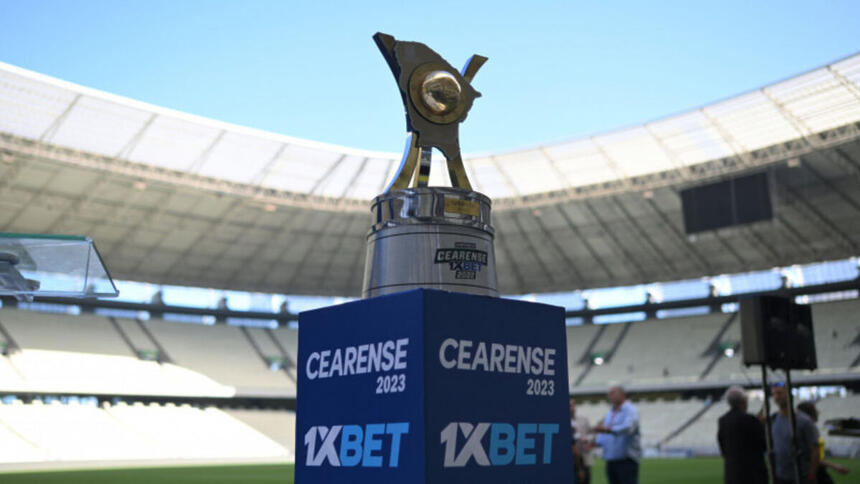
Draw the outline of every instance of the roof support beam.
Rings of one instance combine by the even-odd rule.
[[[558,281],[553,273],[541,258],[539,254],[539,251],[528,235],[517,215],[517,213],[521,213],[523,211],[516,211],[510,214],[510,217],[515,225],[519,235],[523,238],[529,250],[533,255],[537,261],[543,273],[547,275],[553,284],[554,284]]]
[[[827,69],[840,83],[844,87],[850,92],[851,92],[856,99],[860,102],[860,88],[851,81],[845,77],[842,73],[837,70],[830,64]]]
[[[674,262],[661,251],[658,246],[632,215],[620,200],[618,196],[612,196],[611,199],[622,214],[625,219],[633,228],[640,240],[644,241],[646,244],[665,266],[669,268],[674,273],[678,272]]]
[[[714,238],[722,245],[724,249],[728,252],[739,262],[741,270],[743,270],[750,265],[749,262],[742,257],[739,252],[720,235],[719,230],[713,232]]]
[[[361,293],[363,281],[363,271],[365,267],[366,259],[366,237],[362,241],[362,248],[364,249],[359,251],[358,255],[354,260],[351,266],[347,277],[343,282],[343,287],[346,291],[345,295],[355,294],[361,297]],[[357,284],[353,284],[353,281],[357,279],[361,270],[362,277],[357,280]],[[368,219],[368,226],[370,225],[370,221]],[[357,287],[358,291],[354,291]]]
[[[120,158],[129,159],[132,153],[150,127],[158,116],[156,113],[152,113],[147,120],[138,131],[132,137],[126,145],[118,151],[114,158]]]
[[[545,241],[549,243],[553,248],[565,261],[567,269],[572,272],[576,280],[575,284],[581,288],[584,284],[584,280],[582,275],[571,258],[566,253],[558,242],[557,237],[550,233],[540,215],[535,215],[535,220],[540,229]]]
[[[556,160],[551,157],[546,147],[540,147],[539,150],[541,154],[545,157],[552,170],[556,175],[560,179],[564,181],[566,186],[568,181],[568,177],[561,171],[557,164]]]
[[[136,273],[140,272],[141,268],[153,258],[159,250],[163,242],[163,238],[147,251],[146,255],[138,261],[131,271],[131,272]],[[198,196],[193,206],[187,211],[191,213],[204,201],[205,197]],[[164,212],[163,208],[157,212],[158,216],[149,220],[154,223],[157,221],[157,217],[160,217]],[[177,258],[172,265],[177,265],[182,262],[178,257]],[[139,224],[137,231],[145,230],[143,224]]]
[[[336,238],[336,246],[334,250],[335,255],[341,253],[346,239],[347,239],[352,228],[352,223],[355,216],[347,215],[347,218],[342,225],[342,230],[332,236]],[[329,279],[331,275],[331,270],[333,263],[334,257],[328,257],[326,259],[322,274],[323,285],[335,287],[335,281]]]
[[[203,165],[227,132],[226,130],[220,130],[210,143],[190,165],[185,170],[190,173],[198,173]]]
[[[179,260],[185,260],[205,238],[218,234],[222,228],[230,224],[228,216],[243,204],[242,198],[236,198],[233,202],[226,207],[216,218],[212,219],[193,241],[181,254]],[[171,277],[180,268],[180,264],[173,264],[163,277],[167,278]],[[240,235],[245,231],[239,231]]]
[[[562,207],[560,203],[554,206],[565,221],[568,227],[571,231],[582,243],[585,246],[592,258],[606,274],[609,280],[612,280],[616,277],[604,260],[599,255],[593,247],[583,235],[573,222],[570,217]]]
[[[340,215],[335,213],[330,213],[326,222],[319,232],[315,235],[311,244],[309,244],[300,258],[298,264],[295,268],[289,280],[286,284],[285,290],[290,290],[297,279],[302,273],[307,262],[312,258],[311,255],[312,251],[317,248],[320,241],[325,237],[329,235],[330,228],[339,220]]]
[[[282,143],[278,148],[273,155],[259,171],[255,175],[252,179],[250,183],[254,185],[260,185],[269,173],[274,165],[277,161],[283,154],[286,149],[289,145],[288,143]]]
[[[135,190],[131,190],[129,194],[121,200],[118,204],[114,205],[114,211],[112,215],[112,220],[125,222],[128,218],[126,216],[129,210],[139,207],[135,204],[145,191],[137,189]],[[93,223],[89,228],[86,233],[94,238],[96,232],[102,227],[101,220],[97,223]],[[108,255],[108,251],[103,251],[103,255]]]
[[[297,233],[301,231],[303,227],[307,226],[310,217],[318,215],[309,210],[303,210],[300,217],[291,218],[290,223],[284,225],[281,230],[266,243],[258,248],[256,254],[268,252],[270,247],[279,244],[282,248],[278,253],[274,260],[275,262],[266,274],[260,280],[264,283],[268,281],[273,281],[272,276],[278,272],[284,272],[284,267],[278,265],[285,257],[287,253],[293,246]],[[286,291],[285,287],[282,291]]]
[[[219,252],[219,254],[212,258],[212,262],[209,266],[209,271],[212,271],[223,273],[223,271],[218,271],[218,263],[224,259],[226,253],[232,247],[238,244],[243,237],[252,232],[258,230],[262,226],[263,222],[269,218],[270,213],[260,208],[255,216],[251,227],[237,232],[236,236],[229,242],[225,245],[224,249]],[[225,279],[227,281],[235,280],[243,270],[249,266],[254,259],[260,256],[262,247],[266,245],[266,240],[256,246],[247,248],[246,255],[236,267]]]
[[[385,189],[388,185],[388,174],[394,172],[395,166],[399,166],[399,160],[395,159],[391,159],[386,170],[386,177],[383,177],[380,184],[377,188],[377,193],[381,194]],[[474,176],[470,179],[474,180]]]
[[[710,114],[706,108],[701,108],[700,111],[718,133],[723,140],[731,149],[735,158],[741,161],[744,166],[749,167],[754,166],[755,162],[752,158],[747,149],[735,139],[721,123],[714,116]]]
[[[505,259],[508,263],[515,280],[516,286],[512,292],[516,293],[517,291],[526,292],[526,284],[517,264],[505,240],[505,238],[502,234],[506,231],[498,229],[495,238],[495,247],[501,249],[501,252],[504,253]],[[497,230],[498,228],[498,223],[496,222]]]
[[[24,165],[24,162],[11,154],[6,155],[5,152],[1,154],[8,156],[8,158],[3,158],[0,165],[3,169],[0,172],[0,190],[11,185],[17,181],[17,177],[21,172]]]
[[[309,193],[312,194],[317,194],[318,189],[321,187],[328,178],[340,165],[344,161],[347,156],[346,154],[343,154],[335,161],[315,183],[311,189]]]
[[[520,192],[517,188],[513,181],[508,174],[501,166],[497,161],[495,156],[491,155],[489,158],[490,162],[499,173],[502,177],[506,185],[514,196],[518,196],[522,194]]]
[[[48,186],[59,176],[61,170],[56,170],[51,173],[46,180],[44,180],[41,186],[30,198],[7,222],[0,231],[7,231],[12,224],[14,224],[27,209],[31,205],[33,201],[41,197],[48,190]]]
[[[814,244],[810,243],[809,239],[805,237],[791,224],[781,215],[776,215],[776,220],[779,226],[783,227],[788,234],[799,243],[792,244],[792,246],[797,247],[811,254],[811,259],[815,260],[819,258],[819,253],[816,249]]]
[[[86,187],[83,196],[79,197],[76,201],[66,206],[52,221],[49,225],[49,232],[58,233],[57,229],[60,224],[68,219],[68,217],[76,212],[81,212],[85,211],[100,192],[101,189],[110,178],[110,172],[104,172],[97,177],[95,181]]]
[[[762,238],[760,234],[756,232],[754,228],[750,226],[738,227],[751,238],[753,239],[752,245],[757,251],[765,256],[766,260],[773,261],[775,265],[785,265],[783,254],[778,253],[769,243]]]
[[[691,179],[692,175],[690,171],[678,154],[671,150],[664,140],[664,139],[656,134],[649,124],[645,124],[644,128],[670,160],[672,161],[676,168],[681,174],[683,179],[687,180]]]
[[[588,200],[583,200],[582,203],[585,208],[601,228],[603,234],[609,238],[617,248],[619,253],[626,259],[635,270],[640,279],[647,279],[648,276],[639,263],[625,248],[620,242],[615,234],[606,224],[589,202]]]
[[[820,141],[815,139],[813,131],[800,120],[770,93],[769,89],[763,88],[760,92],[774,105],[781,115],[797,132],[799,136],[811,146],[814,148],[820,147]]]
[[[860,203],[859,203],[851,197],[844,193],[838,186],[834,184],[814,168],[812,163],[803,163],[804,168],[816,178],[818,182],[837,195],[857,212],[860,217]]]
[[[838,147],[832,149],[833,156],[829,157],[838,164],[848,170],[850,174],[856,177],[860,177],[860,163],[854,160]]]
[[[0,132],[0,149],[10,149],[19,159],[48,161],[53,164],[63,163],[84,168],[111,172],[116,175],[136,178],[144,181],[220,194],[229,194],[246,198],[250,198],[278,205],[306,208],[322,211],[335,211],[341,213],[345,211],[367,213],[367,202],[363,200],[341,199],[317,196],[307,193],[298,193],[255,186],[248,183],[242,183],[208,177],[186,172],[179,172],[158,167],[75,150],[42,143]]]
[[[63,111],[49,126],[37,140],[41,142],[46,142],[51,140],[56,134],[60,127],[67,118],[69,114],[81,98],[83,94],[77,94],[69,104]]]
[[[818,228],[835,235],[838,240],[842,243],[844,247],[856,253],[857,249],[856,244],[841,230],[821,212],[801,196],[791,187],[775,179],[776,186],[781,189],[790,196],[794,206],[799,207],[809,216],[808,220],[818,226]]]
[[[147,212],[143,219],[138,223],[128,228],[123,235],[118,238],[113,244],[109,244],[107,248],[103,251],[106,257],[111,257],[114,251],[128,244],[134,234],[144,229],[144,227],[156,225],[157,220],[166,210],[178,192],[175,189],[166,193],[161,197],[156,205],[159,208]],[[128,204],[124,206],[118,207],[121,213],[125,211]],[[139,267],[142,262],[141,260],[136,267]]]
[[[590,139],[591,141],[605,159],[607,164],[616,176],[617,178],[626,189],[630,189],[632,185],[630,178],[625,174],[616,161],[609,154],[603,146],[598,142],[597,138],[592,136]]]
[[[344,188],[338,197],[338,199],[345,199],[346,195],[353,187],[353,186],[367,166],[370,158],[364,157],[359,167],[350,179],[350,180],[344,187]]]
[[[696,250],[694,245],[689,242],[679,231],[669,218],[650,197],[645,200],[658,216],[664,228],[668,230],[674,237],[681,247],[687,250],[693,257],[693,259],[706,274],[710,274],[714,272],[711,266],[706,259]]]

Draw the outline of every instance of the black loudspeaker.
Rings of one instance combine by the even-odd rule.
[[[796,304],[790,298],[773,296],[759,296],[740,300],[740,311],[743,360],[745,365],[761,364],[777,369],[817,369],[817,362],[812,323],[811,308],[807,305]]]

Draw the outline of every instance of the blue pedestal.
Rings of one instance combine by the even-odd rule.
[[[568,383],[564,313],[562,308],[518,301],[420,289],[307,312],[300,314],[299,362],[295,475],[297,484],[326,483],[573,483],[567,398]]]

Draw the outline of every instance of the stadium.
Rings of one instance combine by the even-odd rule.
[[[380,193],[396,171],[400,155],[331,145],[217,121],[140,102],[0,62],[0,232],[24,234],[85,234],[94,239],[121,295],[115,299],[37,298],[31,302],[3,296],[0,320],[0,480],[10,482],[291,482],[297,444],[295,413],[300,312],[360,298],[369,223],[368,201]],[[752,412],[763,406],[758,369],[743,366],[738,300],[757,293],[789,296],[812,309],[818,370],[796,372],[797,398],[816,400],[829,456],[854,470],[836,482],[851,482],[860,470],[860,439],[828,435],[825,419],[860,417],[860,58],[859,54],[724,100],[647,123],[559,143],[465,158],[466,169],[475,189],[491,197],[500,293],[507,297],[565,307],[569,393],[578,400],[578,414],[598,423],[608,411],[606,388],[621,383],[642,417],[643,482],[722,482],[722,469],[716,437],[717,420],[727,409],[722,395],[732,384],[747,388]],[[710,183],[742,180],[752,176],[764,181],[772,211],[761,220],[688,233],[681,193]],[[430,185],[447,185],[443,160],[434,158]]]

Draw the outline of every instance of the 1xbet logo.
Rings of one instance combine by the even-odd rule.
[[[464,242],[456,242],[453,248],[443,248],[437,249],[434,258],[434,263],[439,264],[448,263],[450,272],[453,271],[456,279],[477,279],[477,273],[481,271],[483,267],[488,265],[488,255],[486,251],[476,250],[476,243]]]
[[[531,465],[537,464],[539,456],[541,464],[551,464],[552,436],[559,433],[559,424],[533,423],[520,423],[515,426],[507,423],[478,423],[452,422],[441,431],[441,442],[444,447],[443,467],[464,467],[472,460],[480,466]],[[489,444],[489,451],[487,452],[484,442],[486,439]],[[460,444],[460,435],[464,438],[464,442]],[[489,433],[489,439],[485,438]]]
[[[326,463],[334,467],[382,467],[384,463],[383,444],[389,443],[387,467],[397,468],[399,463],[399,454],[402,437],[410,431],[408,422],[369,424],[363,427],[359,425],[312,426],[304,435],[304,444],[307,449],[305,465],[311,467],[319,467]]]

